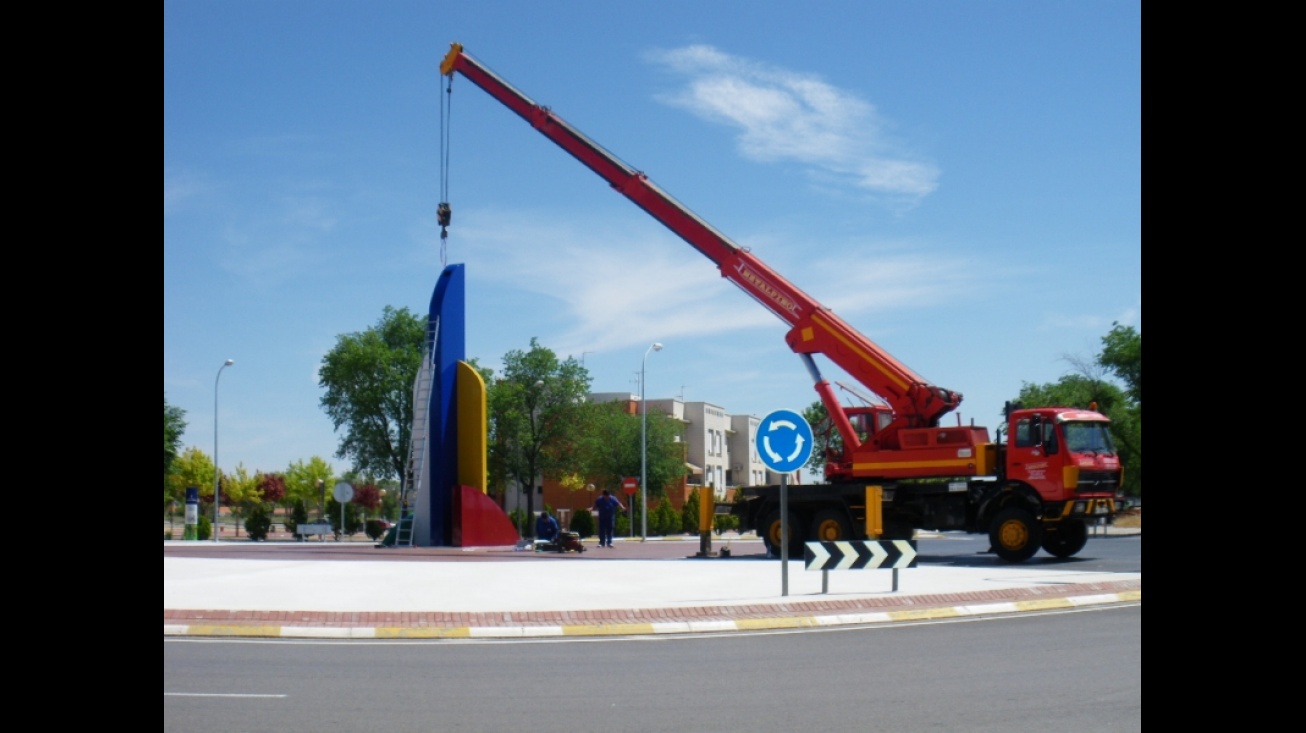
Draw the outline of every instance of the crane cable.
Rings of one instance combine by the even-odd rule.
[[[453,73],[448,78],[445,94],[441,95],[440,114],[440,194],[441,200],[437,208],[437,218],[440,228],[441,249],[440,253],[442,267],[447,266],[447,228],[451,222],[451,208],[448,201],[449,143],[449,131],[451,127],[451,101]]]

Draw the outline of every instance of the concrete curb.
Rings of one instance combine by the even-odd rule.
[[[1052,592],[1042,588],[1023,588],[890,599],[885,598],[798,602],[789,604],[572,612],[420,613],[165,611],[164,637],[434,640],[441,639],[502,639],[654,636],[812,628],[979,617],[1007,613],[1066,610],[1098,605],[1141,603],[1141,579],[1066,586]]]

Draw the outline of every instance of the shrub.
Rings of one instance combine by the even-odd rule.
[[[254,505],[244,523],[244,527],[250,539],[256,541],[266,540],[272,523],[268,509],[264,504],[259,503]]]
[[[292,507],[290,517],[283,522],[286,531],[293,536],[297,536],[297,527],[303,523],[307,523],[308,519],[308,513],[303,499],[296,499]]]
[[[731,530],[738,530],[740,522],[740,517],[733,515],[719,514],[714,516],[713,527],[717,535],[721,535],[724,531]]]
[[[657,507],[650,511],[649,533],[655,535],[682,534],[682,518],[675,510],[669,498],[663,497],[658,500]]]
[[[586,538],[594,535],[596,528],[596,521],[594,517],[588,509],[578,509],[571,518],[570,525],[570,531],[576,532],[582,538]]]
[[[682,531],[686,533],[698,533],[700,498],[700,493],[698,488],[693,489],[683,505],[681,513],[682,521]]]
[[[365,532],[369,538],[374,541],[379,540],[384,535],[387,530],[387,522],[379,519],[368,519],[365,523]]]
[[[201,514],[198,519],[196,536],[198,540],[208,540],[212,537],[213,531],[212,522],[206,514]]]

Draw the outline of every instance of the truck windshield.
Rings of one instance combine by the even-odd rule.
[[[1097,454],[1115,455],[1116,451],[1107,425],[1099,422],[1069,422],[1063,424],[1062,428],[1064,433],[1066,446],[1069,451],[1079,453],[1091,452]]]

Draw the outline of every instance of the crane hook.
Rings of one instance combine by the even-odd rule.
[[[441,228],[441,239],[447,239],[447,228],[451,222],[451,206],[446,202],[442,202],[438,205],[437,212],[438,222]]]

